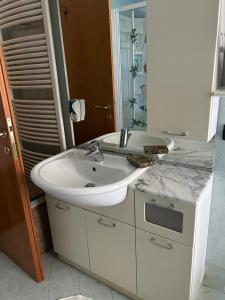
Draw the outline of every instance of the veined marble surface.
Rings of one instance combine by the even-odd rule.
[[[160,162],[165,163],[174,164],[182,166],[188,166],[196,168],[202,168],[206,170],[212,170],[213,164],[213,153],[212,151],[202,150],[194,150],[178,148],[176,149],[171,152],[160,159]]]
[[[205,188],[210,179],[212,175],[212,172],[207,171],[195,168],[190,168],[172,165],[166,164],[157,163],[155,166],[151,167],[131,184],[131,188],[135,188],[140,191],[147,193],[189,202],[194,203],[198,200],[200,195]]]

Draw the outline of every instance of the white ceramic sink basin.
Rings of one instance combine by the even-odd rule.
[[[120,153],[130,153],[132,154],[143,153],[143,147],[145,146],[158,145],[156,146],[165,145],[167,146],[169,151],[171,151],[174,145],[174,141],[170,138],[158,137],[151,136],[144,132],[135,131],[131,131],[131,135],[128,141],[127,147],[125,148],[121,148],[119,147],[120,139],[120,132],[117,132],[105,135],[100,138],[99,138],[101,145],[102,149],[110,151],[114,151]],[[160,157],[163,155],[157,155]]]
[[[123,201],[126,197],[128,185],[147,169],[138,169],[129,164],[125,157],[122,157],[108,154],[104,154],[104,161],[100,163],[90,160],[90,158],[86,158],[85,153],[88,151],[77,149],[72,149],[45,160],[36,165],[32,170],[31,177],[34,183],[45,191],[47,195],[51,196],[64,201],[74,204],[86,206],[110,206],[115,205]]]

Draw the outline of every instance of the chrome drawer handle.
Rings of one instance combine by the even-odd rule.
[[[172,250],[174,248],[173,244],[169,243],[168,245],[163,245],[157,242],[155,238],[152,238],[148,241],[154,245],[167,250]]]
[[[178,133],[174,132],[170,132],[166,130],[161,131],[162,134],[165,134],[173,136],[187,136],[190,134],[187,132],[179,132],[181,133],[177,132]]]
[[[103,221],[103,219],[99,219],[97,222],[97,223],[102,225],[106,227],[112,228],[116,228],[116,224],[114,223],[108,224]]]
[[[66,211],[70,210],[70,207],[68,206],[61,206],[61,205],[57,203],[56,205],[55,203],[55,206],[57,209]]]
[[[172,210],[176,208],[176,205],[172,203],[168,205],[160,204],[162,203],[157,203],[155,199],[151,199],[150,201],[152,205],[163,208],[167,209],[171,209]]]

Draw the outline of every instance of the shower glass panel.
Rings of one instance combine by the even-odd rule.
[[[146,48],[146,42],[147,38],[146,33],[146,6],[140,6],[136,8],[124,10],[121,7],[119,16],[120,28],[120,45],[121,59],[122,103],[123,127],[130,128],[137,130],[146,130],[147,109],[146,106],[146,81],[147,71]],[[127,5],[126,8],[130,8]]]

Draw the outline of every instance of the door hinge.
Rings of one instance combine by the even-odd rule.
[[[16,144],[15,140],[14,131],[12,124],[12,122],[11,118],[7,118],[7,123],[9,135],[10,140],[13,154],[14,158],[14,159],[18,160],[18,153]]]

